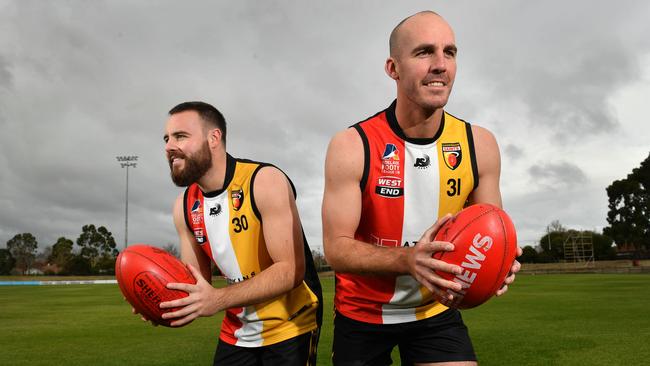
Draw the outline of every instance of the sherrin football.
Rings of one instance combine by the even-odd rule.
[[[166,285],[171,282],[196,284],[196,280],[187,267],[179,260],[165,250],[152,246],[141,244],[137,244],[128,247],[117,256],[115,271],[118,284],[122,293],[129,303],[143,316],[155,323],[169,327],[172,320],[162,318],[162,313],[177,310],[175,309],[160,309],[159,303],[189,296],[186,292],[167,289]]]
[[[488,204],[477,204],[465,208],[444,224],[440,229],[435,237],[435,241],[447,241],[453,243],[455,247],[453,251],[435,253],[434,258],[460,266],[463,271],[459,274],[453,274],[440,271],[435,271],[439,276],[460,284],[464,288],[458,293],[448,290],[454,297],[451,307],[466,309],[475,307],[489,300],[502,285],[509,272],[517,254],[517,241],[515,227],[509,216],[501,208]]]

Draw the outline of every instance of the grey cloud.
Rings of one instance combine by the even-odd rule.
[[[528,109],[527,121],[536,125],[544,125],[553,131],[554,138],[572,142],[588,136],[600,136],[617,128],[621,124],[608,101],[617,91],[640,78],[640,58],[650,52],[650,43],[647,36],[647,27],[633,27],[625,24],[643,24],[650,10],[647,2],[625,2],[624,6],[614,6],[610,4],[577,1],[568,3],[508,3],[502,7],[495,7],[487,3],[479,4],[481,19],[475,19],[475,27],[460,27],[458,38],[461,43],[460,59],[480,60],[461,71],[471,73],[474,80],[486,80],[476,86],[492,91],[495,98],[523,103]],[[474,33],[478,29],[484,29],[480,37],[472,37],[466,33]],[[470,44],[462,44],[464,39]]]
[[[510,159],[514,161],[516,161],[523,157],[525,153],[523,149],[520,147],[513,144],[507,144],[503,150],[506,156]]]
[[[551,187],[554,189],[563,189],[570,188],[570,190],[578,189],[580,184],[587,182],[587,177],[583,171],[577,165],[567,162],[561,162],[557,163],[542,163],[531,167],[527,170],[534,185],[540,186]]]
[[[0,88],[5,88],[5,89],[9,88],[12,84],[12,75],[10,71],[10,66],[8,62],[5,57],[1,54],[0,55]]]

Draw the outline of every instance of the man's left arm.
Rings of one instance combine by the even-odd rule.
[[[486,129],[472,124],[472,130],[479,177],[479,186],[469,195],[469,204],[486,203],[492,204],[502,209],[502,201],[499,184],[500,178],[501,164],[499,148],[494,135]],[[497,297],[503,294],[508,290],[508,285],[512,284],[515,279],[515,274],[520,270],[521,266],[519,262],[515,260],[510,270],[510,274],[505,280],[503,285],[496,293]],[[522,254],[521,248],[517,246],[517,257]]]
[[[183,307],[177,311],[163,314],[164,318],[180,318],[171,324],[179,327],[201,316],[209,316],[226,309],[257,304],[271,299],[289,291],[299,285],[304,277],[305,268],[302,229],[292,189],[285,175],[276,167],[264,167],[258,171],[252,188],[255,202],[261,217],[266,248],[272,261],[271,265],[250,279],[222,288],[214,288],[201,277],[199,272],[194,267],[188,266],[198,280],[196,285],[184,284],[168,284],[168,288],[188,292],[190,296],[160,304],[162,308]]]

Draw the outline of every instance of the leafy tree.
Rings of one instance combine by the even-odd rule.
[[[608,236],[594,232],[591,232],[592,234],[593,247],[594,251],[594,256],[596,260],[611,260],[616,259],[616,251],[612,244],[614,244],[613,239]]]
[[[52,250],[48,258],[49,262],[54,264],[58,267],[62,269],[66,267],[67,263],[72,259],[73,255],[72,251],[74,242],[71,240],[64,237],[60,237],[57,241],[52,247]]]
[[[91,224],[82,226],[82,232],[76,243],[81,247],[80,256],[88,261],[91,267],[95,271],[106,270],[108,266],[107,263],[112,259],[114,264],[114,260],[118,253],[115,241],[111,233],[103,225],[98,228]]]
[[[537,263],[538,261],[538,255],[537,251],[531,246],[530,245],[522,247],[523,253],[517,260],[522,263]]]
[[[604,234],[612,238],[619,245],[631,245],[637,250],[650,248],[650,155],[624,179],[615,181],[606,189],[609,201],[609,209],[607,219],[609,226],[604,229]]]
[[[73,255],[70,259],[66,264],[63,272],[67,274],[78,275],[89,275],[93,273],[93,270],[89,259],[85,258],[81,254],[77,255]]]
[[[21,234],[17,234],[6,243],[7,248],[11,253],[11,254],[16,261],[16,267],[20,269],[23,275],[31,268],[34,261],[37,247],[37,242],[34,236],[30,233],[23,233]]]
[[[93,271],[103,274],[115,274],[116,255],[104,254],[98,258]]]
[[[9,249],[0,249],[0,275],[7,275],[11,274],[11,270],[13,269],[16,262],[11,253]]]

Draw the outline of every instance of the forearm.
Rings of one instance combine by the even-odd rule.
[[[363,242],[347,237],[339,237],[325,240],[325,254],[328,262],[334,271],[345,273],[372,274],[389,274],[396,275],[409,274],[408,257],[408,252],[409,248],[401,247],[388,247],[378,246]]]
[[[302,282],[304,273],[296,274],[296,267],[286,262],[277,262],[265,269],[260,273],[247,280],[225,287],[215,289],[214,298],[218,305],[218,310],[223,310],[231,308],[247,306],[264,302],[272,299],[280,295],[289,291]]]

